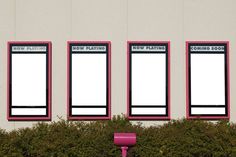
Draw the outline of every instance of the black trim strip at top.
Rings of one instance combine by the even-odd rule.
[[[217,116],[221,117],[219,116],[225,117],[223,116],[228,116],[228,73],[227,56],[228,48],[226,43],[199,43],[195,42],[197,43],[188,43],[188,81],[189,103],[189,113],[187,113],[191,116],[200,116],[204,117]],[[208,105],[209,104],[203,105],[192,105],[191,102],[191,54],[224,54],[224,62],[225,80],[225,105]],[[218,107],[222,107],[224,106],[225,110],[225,114],[192,114],[191,111],[192,107],[195,108],[199,108]],[[224,46],[224,51],[200,51],[202,52],[195,51],[191,51],[190,48],[192,46]]]
[[[49,97],[48,97],[49,92],[48,85],[48,77],[49,65],[48,67],[49,61],[48,56],[49,48],[49,44],[47,43],[29,43],[25,44],[17,43],[10,43],[10,50],[9,50],[10,55],[9,70],[10,70],[9,75],[10,76],[9,79],[9,116],[12,117],[21,117],[21,118],[25,117],[29,118],[27,117],[47,117],[49,116],[49,112],[48,108],[49,106],[48,101]],[[12,54],[33,54],[31,55],[38,54],[46,54],[46,102],[45,102],[46,104],[42,106],[23,106],[25,105],[19,106],[12,106]],[[46,110],[46,115],[12,115],[12,108],[45,108]],[[28,52],[22,51],[16,51],[12,52],[12,47],[15,46],[46,46],[46,52],[44,51],[33,52],[27,51]]]
[[[129,49],[129,85],[128,89],[129,87],[129,115],[132,117],[140,117],[138,116],[147,117],[154,117],[152,116],[159,117],[167,117],[169,116],[168,109],[169,106],[167,105],[169,104],[168,99],[168,78],[168,68],[169,70],[168,60],[169,50],[168,43],[129,43],[128,47]],[[132,55],[133,53],[138,54],[138,53],[142,54],[146,53],[147,54],[166,54],[166,104],[164,105],[144,105],[146,104],[140,105],[132,105]],[[160,108],[160,106],[165,107],[166,109],[166,113],[165,115],[161,114],[132,114],[132,108],[142,107],[140,106],[149,108],[151,107],[156,108]],[[132,51],[132,46],[165,46],[166,50],[164,51]]]
[[[108,117],[108,113],[109,95],[109,80],[108,82],[109,76],[109,69],[108,65],[109,59],[108,60],[109,44],[107,43],[70,43],[69,46],[70,57],[69,58],[70,65],[69,74],[69,116],[72,117]],[[89,105],[78,106],[76,105],[72,105],[72,54],[106,54],[106,104],[102,107],[100,105],[96,107],[93,104]],[[91,114],[87,115],[72,115],[72,109],[75,108],[94,108],[92,107],[96,108],[106,108],[106,115],[95,115]],[[106,47],[106,51],[79,51],[73,52],[72,50],[72,46],[104,46]]]

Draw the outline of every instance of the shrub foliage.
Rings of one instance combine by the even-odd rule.
[[[199,120],[188,120],[184,119],[171,121],[163,125],[144,127],[141,123],[133,124],[123,116],[116,116],[110,121],[80,122],[61,120],[57,122],[45,123],[39,123],[31,128],[26,128],[15,130],[8,132],[0,129],[0,156],[3,157],[120,157],[121,155],[120,148],[113,144],[113,132],[137,132],[137,144],[133,147],[129,149],[128,157],[236,157],[236,125],[225,121],[220,121],[215,123]]]

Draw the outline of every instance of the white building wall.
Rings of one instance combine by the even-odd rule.
[[[126,49],[128,40],[148,41],[149,40],[171,41],[171,118],[176,119],[185,117],[186,105],[185,56],[185,40],[226,40],[230,41],[230,64],[231,120],[236,122],[236,80],[236,50],[236,0],[0,0],[0,112],[0,127],[8,130],[23,127],[31,126],[34,122],[8,122],[7,119],[6,89],[7,85],[7,41],[36,41],[43,40],[52,41],[52,110],[52,120],[58,120],[58,117],[66,118],[66,51],[67,41],[72,40],[89,40],[93,41],[104,40],[112,41],[112,115],[126,113],[126,90],[126,68]],[[159,124],[164,122],[154,121],[145,121],[144,124]]]

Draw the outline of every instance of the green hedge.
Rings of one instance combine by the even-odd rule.
[[[221,121],[213,123],[205,121],[195,120],[175,120],[160,126],[143,127],[142,123],[135,125],[122,116],[116,116],[110,121],[82,122],[74,122],[62,120],[58,122],[46,123],[39,123],[31,128],[26,128],[7,132],[3,130],[0,130],[0,157],[121,157],[120,149],[113,144],[113,132],[137,132],[137,145],[129,149],[128,157],[133,157],[236,157],[236,124],[230,124],[226,121]]]

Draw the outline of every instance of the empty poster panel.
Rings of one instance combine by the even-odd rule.
[[[169,42],[128,42],[128,109],[130,119],[169,119],[169,102],[168,98],[169,88]]]
[[[228,108],[229,104],[228,95],[228,43],[226,42],[187,42],[187,86],[187,90],[188,116],[191,118],[228,118]]]
[[[110,118],[110,42],[69,42],[68,63],[68,97],[69,119],[106,119]]]
[[[8,118],[10,120],[48,120],[51,118],[50,111],[51,73],[51,53],[50,49],[51,45],[50,42],[9,42],[8,47],[9,48],[8,53],[8,107],[9,105]]]

